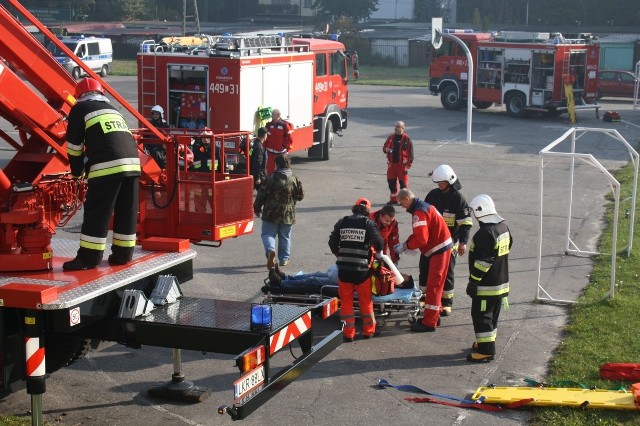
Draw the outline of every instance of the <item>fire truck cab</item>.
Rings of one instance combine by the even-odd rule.
[[[508,32],[494,33],[483,33],[450,31],[468,46],[474,63],[473,104],[477,109],[485,109],[495,104],[505,104],[509,116],[522,117],[529,111],[537,111],[554,115],[567,111],[571,97],[566,90],[571,89],[575,109],[596,109],[597,114],[598,106],[596,102],[599,47],[590,37],[584,36],[579,39],[566,39],[561,34]],[[434,59],[430,67],[430,90],[433,95],[440,95],[442,104],[446,109],[455,110],[463,108],[468,90],[468,59],[461,46],[451,39],[445,39],[440,49],[434,51]]]
[[[346,52],[343,44],[335,40],[312,38],[289,38],[282,35],[240,36],[212,36],[202,35],[194,46],[186,47],[165,38],[161,44],[151,40],[143,43],[138,57],[139,95],[139,112],[149,117],[151,107],[158,104],[164,107],[171,127],[197,129],[206,127],[219,131],[238,130],[255,131],[270,119],[270,111],[277,108],[293,128],[293,151],[308,149],[309,156],[325,160],[329,160],[334,134],[340,134],[347,127],[348,73],[349,60],[357,71],[357,55]]]

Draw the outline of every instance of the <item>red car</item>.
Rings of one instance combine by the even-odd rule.
[[[598,83],[597,98],[606,97],[618,97],[633,98],[636,85],[638,80],[633,72],[622,70],[598,70]]]

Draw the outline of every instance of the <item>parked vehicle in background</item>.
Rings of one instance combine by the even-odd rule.
[[[598,70],[598,83],[597,98],[608,97],[617,97],[634,98],[638,79],[632,72],[624,70]]]
[[[104,78],[108,74],[112,67],[113,51],[111,39],[107,38],[76,36],[64,36],[59,39],[80,59],[94,71]],[[58,61],[77,81],[84,73],[75,61],[68,56],[52,43],[48,43],[47,47]]]

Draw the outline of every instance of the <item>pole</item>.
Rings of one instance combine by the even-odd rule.
[[[472,56],[468,46],[457,37],[451,34],[445,33],[442,37],[454,40],[458,45],[462,47],[466,54],[468,59],[467,98],[467,143],[471,145],[472,133],[472,115],[473,105],[472,101],[473,97],[474,65]],[[459,95],[462,96],[465,91],[461,87]]]

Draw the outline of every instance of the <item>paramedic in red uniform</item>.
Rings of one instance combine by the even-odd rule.
[[[398,185],[400,189],[408,188],[409,177],[408,172],[414,160],[413,147],[412,142],[408,134],[404,133],[405,125],[403,121],[397,121],[394,126],[395,132],[388,137],[383,146],[383,151],[387,157],[387,180],[390,193],[390,200],[388,204],[397,204]]]
[[[383,253],[389,256],[394,264],[397,265],[400,257],[393,248],[400,242],[399,237],[399,228],[397,220],[395,219],[396,211],[392,205],[385,205],[378,211],[371,213],[370,217],[378,227],[379,230],[384,242],[383,247]]]
[[[354,294],[358,297],[360,315],[362,319],[363,338],[368,339],[376,335],[377,331],[372,298],[370,261],[372,247],[378,255],[382,251],[383,241],[376,224],[369,218],[371,205],[370,201],[360,197],[352,208],[352,215],[344,217],[337,222],[329,238],[329,246],[331,251],[337,258],[336,264],[338,268],[338,289],[340,301],[340,314],[341,320],[344,324],[343,333],[344,342],[352,342],[355,338],[356,331],[355,327]]]
[[[291,124],[281,119],[281,111],[275,108],[272,112],[272,121],[266,124],[268,134],[265,146],[267,153],[267,163],[266,170],[268,176],[275,170],[275,158],[279,155],[284,155],[291,149],[293,142],[291,135],[293,131]]]
[[[123,117],[104,95],[104,90],[99,82],[91,78],[85,78],[76,85],[76,103],[69,112],[67,134],[67,151],[72,175],[77,178],[87,177],[88,187],[84,204],[84,213],[80,239],[80,247],[75,258],[63,264],[63,270],[82,270],[94,268],[101,262],[106,245],[110,219],[113,212],[112,253],[107,260],[113,265],[123,265],[128,263],[132,258],[136,240],[136,225],[137,221],[140,167],[137,145]]]
[[[398,194],[398,203],[412,215],[412,235],[403,243],[398,244],[395,249],[399,254],[407,250],[420,250],[421,254],[419,273],[419,286],[426,286],[424,314],[422,320],[411,326],[411,330],[417,332],[434,332],[438,324],[441,308],[441,300],[444,284],[447,274],[453,243],[449,230],[444,219],[433,206],[419,199],[409,189],[401,189]]]

